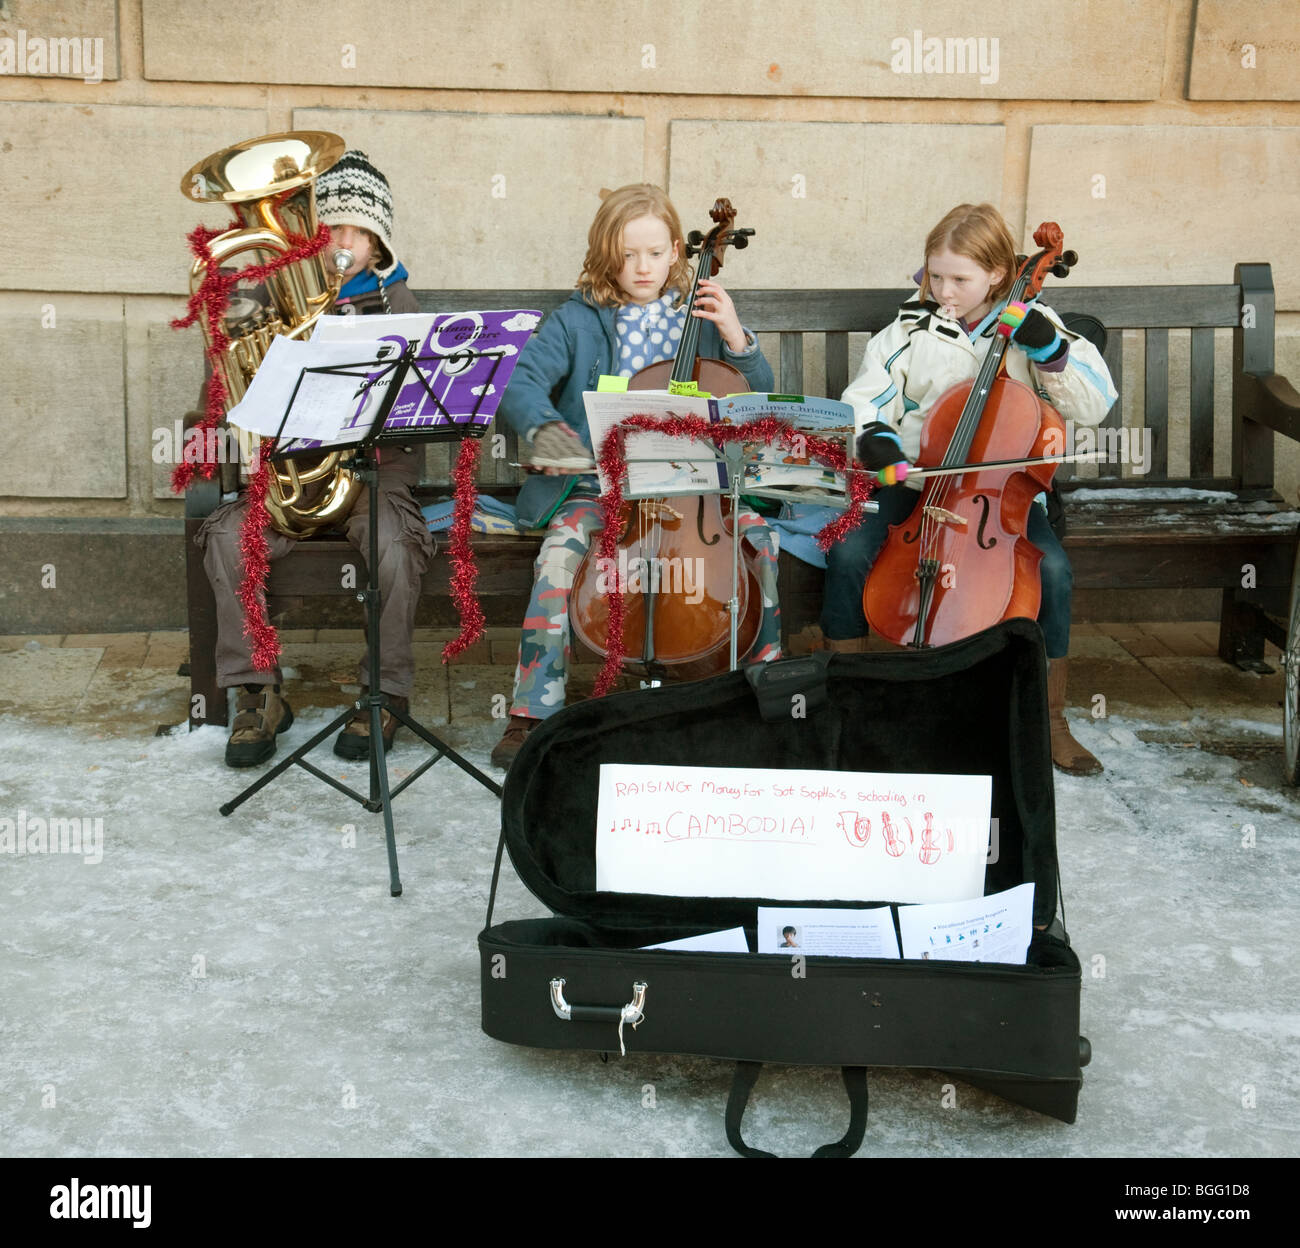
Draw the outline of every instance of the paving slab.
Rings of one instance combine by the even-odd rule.
[[[145,663],[149,644],[149,634],[136,633],[72,634],[64,636],[62,644],[63,648],[98,648],[103,650],[101,666],[118,667],[140,667]]]
[[[60,634],[48,635],[18,634],[0,636],[0,651],[35,648],[55,648],[61,645],[64,635]]]
[[[115,736],[135,734],[163,725],[177,725],[188,719],[190,690],[188,678],[180,677],[161,668],[108,666],[101,662],[93,673],[75,710],[76,720],[94,722],[100,731]]]
[[[1142,630],[1165,645],[1171,654],[1180,657],[1217,657],[1217,630],[1212,632],[1203,624],[1196,622],[1153,622],[1142,625]]]
[[[457,664],[448,671],[448,685],[451,721],[477,723],[488,721],[496,725],[499,733],[503,729],[513,691],[513,671],[499,664]]]
[[[1268,675],[1242,671],[1215,658],[1153,656],[1143,660],[1143,666],[1189,705],[1211,708],[1218,714],[1247,716],[1262,709],[1276,710],[1279,718],[1284,686],[1280,669]]]
[[[344,643],[353,643],[361,646],[365,646],[365,634],[362,628],[349,629],[337,628],[330,628],[316,630],[316,640],[321,643],[331,644]]]
[[[188,631],[168,631],[149,634],[147,655],[144,660],[144,666],[163,668],[175,668],[189,659]]]
[[[1105,632],[1121,645],[1129,655],[1135,658],[1143,658],[1151,656],[1168,656],[1172,652],[1160,639],[1146,632],[1139,626],[1131,624],[1105,625]]]
[[[1106,659],[1119,661],[1132,660],[1132,656],[1118,640],[1102,632],[1086,633],[1082,634],[1072,625],[1070,638],[1069,657],[1072,667],[1076,660],[1089,659]]]
[[[31,650],[25,648],[0,652],[0,711],[46,716],[67,717],[75,713],[103,655],[102,648],[42,648]]]
[[[1069,672],[1066,697],[1068,706],[1091,711],[1102,706],[1093,700],[1098,693],[1105,698],[1106,714],[1138,715],[1152,719],[1185,718],[1191,711],[1190,705],[1153,672],[1130,658],[1072,657],[1069,662]]]

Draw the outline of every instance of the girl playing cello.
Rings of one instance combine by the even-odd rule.
[[[1016,321],[1020,309],[1008,311],[1006,300],[1017,271],[1016,245],[1004,220],[993,206],[962,204],[950,211],[927,235],[919,295],[902,306],[894,323],[870,340],[859,373],[842,397],[854,407],[859,429],[858,457],[871,472],[918,456],[924,419],[939,398],[954,384],[973,379],[993,342],[999,320]],[[1096,347],[1069,332],[1051,309],[1035,303],[1012,330],[1005,360],[1007,375],[1030,386],[1074,425],[1099,425],[1118,396]],[[921,482],[915,479],[884,487],[874,495],[880,510],[828,551],[822,627],[831,650],[861,650],[867,629],[862,602],[864,583],[892,525],[903,524],[920,498]],[[1047,519],[1045,507],[1032,505],[1025,537],[1042,552],[1040,622],[1048,656],[1052,752],[1055,765],[1072,774],[1095,774],[1101,764],[1071,737],[1064,713],[1072,586],[1070,563]]]
[[[545,323],[524,349],[499,411],[528,445],[533,474],[520,490],[516,508],[520,527],[549,526],[536,562],[534,586],[525,618],[508,728],[492,754],[493,764],[508,768],[529,730],[564,705],[569,645],[569,591],[594,533],[602,524],[593,454],[582,395],[605,373],[629,377],[651,363],[675,357],[687,314],[703,320],[699,353],[738,367],[754,391],[770,391],[775,381],[753,335],[742,327],[730,296],[716,281],[701,280],[695,306],[688,309],[681,300],[691,285],[679,215],[660,188],[636,183],[606,195],[588,234],[588,249],[576,292]],[[742,511],[740,521],[747,542],[759,553],[765,612],[750,658],[767,660],[779,656],[780,629],[776,595],[776,538],[754,513]]]

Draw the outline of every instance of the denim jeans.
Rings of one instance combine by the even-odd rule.
[[[823,633],[828,639],[843,640],[865,636],[869,630],[862,609],[862,595],[866,579],[891,525],[900,524],[911,514],[922,493],[900,484],[879,489],[874,496],[880,511],[866,516],[862,523],[828,551],[822,618]],[[1073,579],[1069,559],[1051,528],[1044,509],[1035,503],[1030,509],[1026,537],[1044,553],[1040,566],[1042,597],[1038,621],[1043,630],[1048,658],[1063,658],[1068,652]]]

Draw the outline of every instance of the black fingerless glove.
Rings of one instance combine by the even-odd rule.
[[[1052,363],[1068,350],[1068,343],[1060,337],[1056,327],[1045,315],[1035,308],[1030,308],[1025,314],[1021,323],[1012,333],[1012,341],[1023,350],[1030,359],[1038,363]]]
[[[867,426],[858,437],[856,447],[857,458],[870,472],[877,472],[891,465],[905,460],[900,438],[892,427],[878,420]]]

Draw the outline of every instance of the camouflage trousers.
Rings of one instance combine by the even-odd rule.
[[[569,603],[571,590],[594,533],[604,524],[598,499],[581,495],[567,499],[552,517],[536,561],[534,583],[522,631],[510,714],[542,720],[564,707],[571,642]],[[781,629],[777,582],[779,545],[777,535],[757,513],[742,507],[739,519],[744,540],[756,556],[756,571],[764,602],[759,631],[750,655],[750,662],[771,661],[780,657]]]

